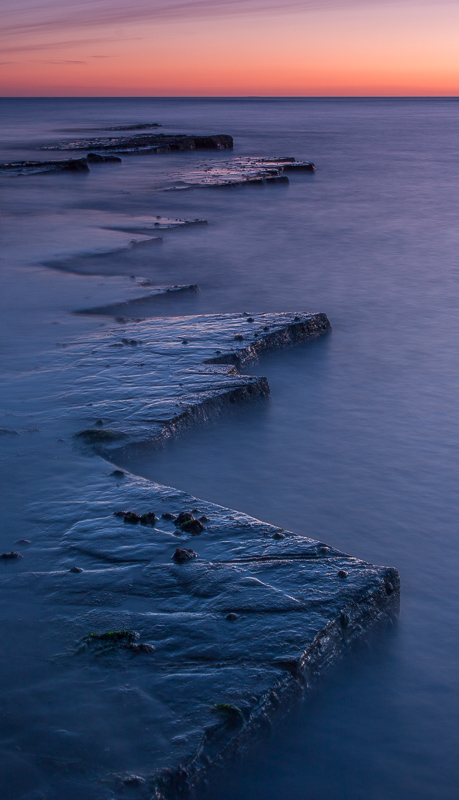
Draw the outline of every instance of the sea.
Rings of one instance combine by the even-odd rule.
[[[114,324],[108,316],[74,314],[98,294],[100,277],[123,280],[134,272],[156,285],[199,284],[200,292],[173,299],[167,313],[176,316],[217,312],[318,311],[328,314],[333,333],[312,343],[264,355],[249,371],[269,378],[270,402],[239,407],[232,414],[190,431],[161,450],[134,449],[116,466],[326,543],[372,563],[399,568],[402,594],[400,620],[348,654],[260,745],[205,792],[205,800],[453,800],[459,796],[459,636],[459,99],[226,98],[26,98],[0,100],[0,162],[57,157],[43,146],[107,133],[114,126],[159,123],[163,133],[232,134],[235,150],[125,156],[121,165],[95,164],[89,174],[0,174],[0,267],[1,271],[0,364],[9,386],[0,424],[12,429],[11,410],[25,401],[14,393],[14,376],[39,368],[45,397],[48,358],[58,344]],[[289,184],[227,187],[187,186],[186,176],[248,156],[306,159],[316,163],[316,173],[289,173]],[[42,782],[52,785],[52,761],[21,779],[19,762],[10,759],[16,732],[0,714],[0,783],[4,800],[63,800]],[[209,224],[162,231],[163,241],[125,256],[127,235],[114,231],[112,221],[128,216],[206,219]],[[41,462],[40,431],[36,431],[26,474],[15,473],[25,500]],[[3,661],[3,692],[16,692],[24,674],[10,669],[15,647],[9,647]],[[1,461],[8,481],[15,472],[15,437],[0,436]],[[16,608],[2,607],[5,629],[14,629]],[[138,315],[153,318],[166,311],[146,302]],[[1,546],[10,549],[9,531],[2,525]],[[77,781],[67,798],[84,800]]]

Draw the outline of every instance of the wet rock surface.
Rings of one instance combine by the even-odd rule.
[[[54,355],[55,378],[48,368],[48,401],[55,410],[54,422],[74,430],[75,457],[84,463],[84,474],[54,476],[52,497],[28,506],[31,540],[39,533],[40,553],[31,545],[24,560],[4,558],[0,582],[5,598],[33,596],[47,623],[36,628],[52,645],[45,678],[30,681],[30,692],[37,692],[24,728],[23,705],[8,697],[7,710],[10,724],[23,729],[16,739],[34,770],[41,761],[43,736],[49,748],[55,732],[70,726],[68,698],[62,703],[64,718],[60,718],[60,698],[72,697],[77,710],[91,698],[91,723],[87,729],[77,715],[73,724],[79,732],[77,753],[86,753],[95,719],[116,719],[126,738],[135,735],[136,747],[114,763],[105,755],[83,779],[78,772],[87,755],[69,758],[63,741],[52,746],[59,765],[54,781],[64,788],[59,769],[89,792],[99,783],[119,786],[119,771],[140,777],[148,798],[172,800],[197,787],[236,753],[248,747],[358,638],[371,628],[398,614],[399,580],[396,569],[371,566],[309,537],[283,531],[253,518],[124,473],[123,480],[112,480],[117,448],[125,442],[163,442],[226,408],[228,403],[251,400],[269,393],[266,379],[238,374],[237,369],[265,350],[294,344],[328,332],[330,325],[324,314],[254,314],[248,326],[246,314],[211,315],[128,325],[73,342]],[[23,375],[23,397],[35,397],[34,375]],[[85,448],[111,454],[111,465],[84,452]],[[137,345],[112,349],[122,338]],[[243,342],[234,338],[243,329]],[[190,344],[181,345],[184,333]]]
[[[136,757],[117,762],[117,774],[136,774],[151,796],[173,800],[202,783],[230,757],[267,732],[270,722],[279,718],[359,636],[398,613],[399,581],[396,569],[375,567],[310,538],[285,531],[283,540],[272,539],[277,529],[253,518],[131,476],[115,487],[103,462],[91,460],[83,503],[62,485],[56,503],[36,503],[28,510],[43,533],[42,548],[48,548],[50,566],[37,572],[21,561],[22,572],[5,570],[0,577],[3,591],[22,595],[29,589],[42,604],[47,620],[46,635],[53,637],[55,679],[39,690],[42,703],[56,705],[61,695],[71,694],[78,704],[86,695],[88,678],[97,685],[92,715],[119,715],[122,702],[123,725],[133,725],[145,749],[141,771]],[[195,553],[193,534],[160,516],[151,538],[140,524],[128,526],[114,513],[121,502],[141,518],[153,508],[167,508],[163,515],[184,519],[197,507],[209,518]],[[22,743],[31,763],[39,762],[41,752],[34,718]],[[116,780],[102,764],[83,780],[86,788]],[[72,776],[79,765],[65,759],[65,774]],[[8,705],[10,721],[20,714],[12,698]],[[85,734],[80,733],[79,748],[85,746]],[[80,568],[68,571],[77,557]],[[345,569],[345,582],[338,574]]]
[[[84,158],[49,161],[17,161],[0,163],[0,170],[9,172],[16,175],[30,175],[51,172],[62,172],[85,173],[89,172],[88,160]]]
[[[173,135],[142,133],[128,136],[101,137],[62,142],[44,146],[43,150],[76,151],[85,151],[89,150],[106,151],[119,154],[152,153],[167,153],[171,152],[201,150],[207,149],[212,150],[233,149],[233,138],[227,134],[207,135],[209,136],[177,134]]]
[[[159,318],[152,322],[129,323],[111,331],[97,333],[88,341],[83,338],[70,344],[56,355],[55,367],[58,390],[49,400],[65,418],[78,418],[85,423],[75,433],[75,441],[95,447],[100,453],[106,454],[129,444],[147,442],[159,446],[196,424],[210,420],[235,404],[265,398],[269,395],[269,385],[264,377],[239,375],[238,369],[255,360],[263,352],[304,342],[325,334],[331,329],[326,314],[290,313],[258,314],[249,331],[244,314],[226,314],[176,318]],[[24,392],[33,398],[33,374],[24,377]],[[95,426],[93,407],[95,403],[104,426]],[[236,341],[235,337],[240,330],[244,330],[244,341]]]
[[[141,279],[136,281],[135,286],[131,286],[127,292],[125,289],[124,298],[108,304],[81,309],[76,310],[75,313],[82,314],[96,314],[118,316],[122,315],[128,317],[135,315],[136,308],[147,301],[164,307],[164,303],[174,297],[185,294],[194,294],[199,292],[199,287],[195,284],[181,285],[166,287],[150,287],[150,281]]]
[[[177,190],[193,188],[214,188],[235,187],[247,185],[265,185],[288,184],[289,180],[285,172],[305,172],[312,173],[316,170],[314,163],[307,161],[297,161],[292,157],[266,159],[259,157],[235,157],[227,161],[203,162],[192,169],[178,173],[172,176],[174,183],[167,190]]]

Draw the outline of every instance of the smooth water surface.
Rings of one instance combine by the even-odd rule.
[[[81,307],[95,276],[143,275],[158,284],[199,283],[201,294],[177,300],[170,314],[282,310],[326,311],[334,328],[331,335],[315,343],[267,356],[251,370],[269,378],[272,394],[270,402],[240,409],[228,419],[194,430],[162,451],[134,450],[122,465],[134,472],[326,542],[359,557],[399,568],[402,580],[402,612],[398,627],[373,639],[369,649],[356,652],[323,683],[309,702],[275,732],[271,741],[209,793],[211,800],[249,797],[258,800],[456,800],[458,783],[457,744],[459,725],[456,621],[458,610],[459,547],[457,543],[459,452],[457,343],[459,331],[459,102],[447,100],[2,100],[1,158],[37,157],[38,144],[87,133],[86,129],[130,122],[159,121],[166,132],[231,133],[235,138],[234,155],[293,156],[316,161],[316,175],[292,175],[290,186],[165,191],[175,173],[207,161],[232,159],[231,152],[125,158],[121,167],[94,167],[89,175],[1,177],[4,296],[2,353],[6,368],[14,373],[44,350],[62,339],[112,323],[108,318],[73,317],[70,312]],[[155,214],[208,219],[209,226],[164,232],[162,244],[135,253],[91,261],[91,253],[120,244],[103,227],[119,214]],[[42,266],[44,262],[89,252],[84,276]],[[147,304],[140,313],[152,317],[159,312]]]

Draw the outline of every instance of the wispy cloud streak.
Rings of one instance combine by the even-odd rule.
[[[21,0],[20,4],[12,0],[3,0],[2,19],[2,36],[41,32],[50,33],[67,29],[75,26],[79,28],[108,27],[112,25],[124,25],[141,21],[169,21],[230,15],[244,15],[263,12],[285,13],[294,11],[323,10],[327,8],[343,8],[357,6],[371,6],[394,3],[398,0],[282,0],[200,0],[133,0],[129,2],[122,0],[81,0],[67,4],[59,0]]]

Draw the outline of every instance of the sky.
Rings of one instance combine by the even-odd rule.
[[[0,96],[455,96],[459,95],[459,0],[265,0],[41,0],[0,0]]]

